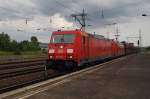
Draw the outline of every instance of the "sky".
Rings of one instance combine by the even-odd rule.
[[[80,26],[71,16],[71,14],[76,14],[81,13],[84,8],[85,12],[86,14],[87,12],[87,17],[86,24],[91,26],[86,26],[86,31],[92,34],[97,33],[95,34],[103,35],[107,38],[114,39],[117,28],[120,36],[118,41],[125,41],[132,42],[136,43],[138,39],[139,35],[139,31],[141,31],[142,37],[142,46],[150,46],[150,27],[149,29],[150,23],[150,0],[0,0],[0,32],[4,32],[10,35],[12,40],[14,39],[18,41],[27,40],[29,40],[31,36],[36,36],[39,40],[41,42],[45,43],[49,43],[50,39],[51,33],[60,29],[63,30],[68,30],[73,29],[80,28]],[[143,18],[142,14],[146,14],[149,16],[144,17]],[[118,24],[113,25],[111,24],[116,23]]]

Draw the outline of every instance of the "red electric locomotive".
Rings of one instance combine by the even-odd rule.
[[[96,61],[102,60],[108,58],[118,57],[119,56],[124,55],[124,48],[123,44],[120,43],[113,40],[107,39],[106,39],[102,36],[89,34],[83,31],[78,30],[66,31],[62,31],[58,30],[60,31],[53,32],[51,38],[48,50],[48,66],[56,66],[55,64],[59,63],[64,64],[68,67],[73,66],[80,66],[84,64]]]

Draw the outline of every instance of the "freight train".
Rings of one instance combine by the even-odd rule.
[[[121,56],[132,53],[135,48],[133,45],[125,43],[121,43],[117,41],[109,39],[107,39],[100,35],[93,35],[83,31],[79,30],[71,30],[63,31],[59,30],[54,32],[53,31],[50,42],[48,46],[48,55],[47,66],[49,67],[56,68],[54,67],[58,65],[56,64],[65,64],[61,66],[72,68],[79,66],[83,66],[85,64],[102,60],[107,59],[115,58]]]

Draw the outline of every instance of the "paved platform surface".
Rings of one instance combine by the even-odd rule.
[[[117,62],[108,64],[102,68],[92,72],[80,77],[72,79],[70,79],[70,81],[58,85],[47,90],[31,96],[26,99],[150,99],[150,54],[138,54],[136,55],[131,55],[131,56],[121,60]]]

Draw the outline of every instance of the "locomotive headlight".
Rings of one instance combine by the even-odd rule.
[[[49,49],[49,53],[54,53],[54,49]]]
[[[53,59],[53,56],[49,56],[50,59]]]
[[[67,53],[73,53],[73,49],[67,49]]]
[[[68,57],[71,59],[74,57],[72,56]]]
[[[67,55],[67,59],[73,59],[73,56],[71,55]]]

